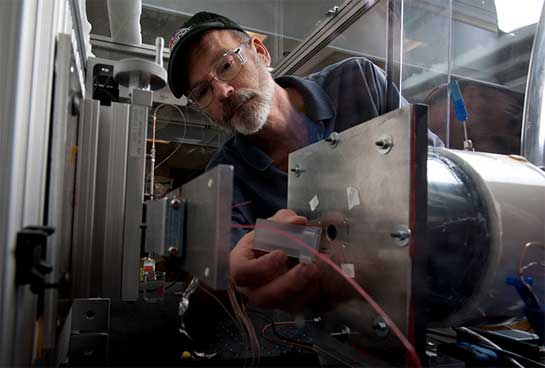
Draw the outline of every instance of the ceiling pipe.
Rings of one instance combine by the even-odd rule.
[[[108,14],[112,41],[115,42],[133,45],[141,45],[142,41],[140,21],[142,10],[142,0],[107,0]]]

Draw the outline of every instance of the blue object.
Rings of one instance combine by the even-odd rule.
[[[492,350],[476,345],[465,342],[461,342],[457,345],[464,349],[471,354],[474,360],[480,362],[498,362],[498,357],[497,353]]]
[[[448,86],[450,92],[450,96],[455,110],[457,120],[463,122],[468,120],[468,113],[465,104],[458,82],[455,80],[449,83]]]
[[[515,287],[525,304],[523,311],[535,332],[539,337],[539,344],[545,344],[545,309],[541,307],[535,295],[529,287],[521,282],[518,277],[511,276],[506,279],[506,283]],[[531,278],[525,277],[525,281],[529,286],[533,281]]]

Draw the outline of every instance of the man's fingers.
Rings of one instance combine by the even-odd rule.
[[[255,231],[251,231],[243,236],[237,243],[235,247],[231,250],[230,257],[232,263],[233,259],[244,258],[251,259],[249,258],[254,258],[253,253],[253,240],[255,236]]]
[[[238,286],[242,286],[255,287],[269,282],[279,275],[287,271],[287,257],[284,252],[277,250],[254,259],[237,259],[231,258],[231,275],[233,279]]]
[[[308,221],[306,217],[297,215],[294,211],[287,209],[282,209],[278,211],[277,211],[275,215],[268,219],[276,222],[292,224],[303,225],[307,225]]]
[[[284,307],[292,302],[309,283],[315,280],[318,274],[316,266],[312,264],[308,265],[299,264],[286,273],[280,276],[269,283],[257,288],[242,290],[247,295],[251,302],[259,306],[274,307]]]

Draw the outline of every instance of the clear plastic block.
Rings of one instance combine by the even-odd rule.
[[[261,251],[270,252],[278,249],[283,251],[289,256],[299,259],[300,263],[310,264],[314,257],[314,253],[299,242],[303,242],[317,252],[319,248],[322,230],[320,227],[287,224],[261,219],[257,219],[255,230],[254,244],[253,248]]]

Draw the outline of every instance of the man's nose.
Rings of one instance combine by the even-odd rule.
[[[234,89],[229,83],[216,78],[214,78],[211,83],[214,89],[214,92],[217,97],[219,101],[222,101],[229,97],[234,91]]]

